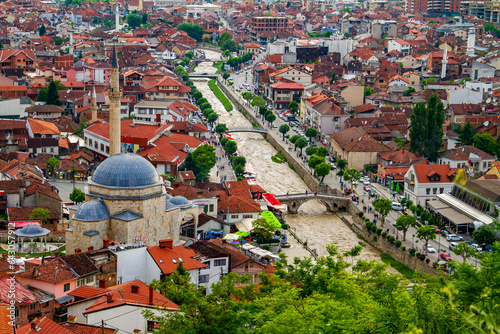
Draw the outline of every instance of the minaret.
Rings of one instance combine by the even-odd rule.
[[[118,1],[116,1],[116,5],[115,18],[115,31],[118,32],[119,32],[119,5]]]
[[[69,49],[69,55],[73,55],[74,53],[73,41],[73,37],[72,33],[70,33],[70,37],[69,44],[70,44]]]
[[[441,79],[445,77],[446,77],[446,69],[448,60],[447,57],[447,43],[445,43],[445,46],[443,55],[442,64]]]
[[[469,29],[469,31],[467,43],[467,56],[472,57],[475,55],[475,42],[476,34],[475,27],[473,27]]]
[[[109,154],[110,156],[121,152],[120,135],[121,137],[120,109],[120,104],[121,94],[119,86],[119,71],[117,57],[116,48],[117,47],[113,46],[113,52],[111,66],[111,73],[110,80],[111,88],[108,92],[109,102],[109,149]]]
[[[97,109],[98,109],[96,100],[96,96],[95,87],[93,89],[91,100],[92,105],[91,108],[92,117],[91,119],[91,123],[95,123],[97,120]]]

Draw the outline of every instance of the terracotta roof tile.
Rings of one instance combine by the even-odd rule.
[[[20,277],[48,282],[52,284],[57,284],[77,279],[79,277],[74,273],[73,273],[64,261],[58,258],[54,259],[30,270],[23,272],[17,275]]]
[[[35,134],[42,134],[49,135],[54,134],[59,135],[60,133],[56,126],[52,123],[39,120],[38,119],[28,118],[29,125]]]
[[[452,175],[459,169],[451,169],[447,164],[437,165],[421,164],[413,165],[419,183],[442,183],[451,182],[453,179]],[[429,176],[437,175],[441,176],[440,177],[439,181],[430,181]]]
[[[208,265],[202,263],[192,258],[196,255],[194,251],[190,249],[186,249],[182,244],[177,246],[172,246],[172,248],[156,246],[147,248],[149,253],[156,263],[161,270],[163,274],[171,274],[175,269],[180,262],[179,258],[183,259],[183,266],[188,270],[204,268]],[[171,259],[175,259],[176,263],[175,262]]]
[[[72,332],[62,326],[47,318],[43,317],[44,318],[35,318],[32,322],[36,323],[36,329],[31,328],[32,324],[30,323],[17,329],[16,333],[19,334],[74,334]]]
[[[470,154],[474,154],[480,157],[481,159],[494,160],[495,158],[491,155],[473,146],[460,146],[462,147],[457,147],[449,150],[442,154],[442,157],[452,160],[469,160]]]

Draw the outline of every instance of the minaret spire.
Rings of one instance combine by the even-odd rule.
[[[113,47],[113,52],[111,64],[111,69],[110,84],[111,88],[108,92],[109,101],[110,105],[109,110],[109,154],[110,156],[121,152],[121,121],[120,104],[121,94],[119,86],[119,70],[116,49],[115,44]]]
[[[446,77],[446,71],[448,59],[447,58],[447,43],[445,43],[444,51],[443,55],[442,64],[441,79],[445,77]]]
[[[95,87],[94,85],[91,99],[91,104],[92,102],[91,111],[92,115],[91,122],[94,123],[97,121],[97,109],[96,94]]]

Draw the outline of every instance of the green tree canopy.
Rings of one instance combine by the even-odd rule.
[[[312,146],[308,146],[305,151],[306,155],[310,156],[315,155],[317,151],[317,147]]]
[[[430,239],[435,239],[436,237],[436,230],[434,226],[428,225],[423,225],[425,226],[420,226],[417,230],[415,236],[420,240],[424,240],[425,244],[424,243],[425,251],[426,256],[428,252],[428,244]]]
[[[227,154],[230,155],[234,154],[237,150],[237,144],[236,142],[232,140],[228,140],[225,145],[224,147],[226,151]]]
[[[300,149],[300,153],[302,154],[302,149],[306,147],[308,144],[307,140],[301,137],[294,143],[296,145],[294,146]]]
[[[328,148],[323,146],[318,146],[316,152],[317,155],[326,157],[327,156],[329,152],[328,153]]]
[[[439,101],[437,94],[433,94],[429,98],[427,105],[423,102],[417,103],[413,110],[411,117],[410,140],[411,138],[410,145],[411,151],[417,153],[422,156],[427,158],[431,161],[435,162],[438,156],[438,152],[442,145],[443,141],[443,125],[445,118],[444,107],[443,102]]]
[[[316,165],[315,169],[314,167],[315,173],[318,177],[321,177],[321,181],[319,182],[323,182],[324,181],[324,177],[329,174],[332,168],[331,165],[325,162],[321,162],[320,164]]]
[[[188,35],[189,36],[199,42],[203,41],[202,40],[202,37],[205,32],[202,26],[196,24],[184,22],[185,23],[182,23],[177,26],[177,30],[183,31],[187,33]]]
[[[462,242],[453,248],[453,252],[458,255],[463,257],[462,258],[462,262],[466,262],[467,258],[471,257],[472,256],[477,256],[476,251],[473,247],[468,244],[464,242]]]
[[[268,124],[272,124],[272,121],[273,123],[275,119],[276,121],[276,117],[273,113],[269,113],[266,117],[266,121],[270,123]]]
[[[381,215],[383,220],[385,220],[385,218],[389,213],[392,209],[392,202],[386,198],[378,197],[372,204],[376,212],[377,212]]]
[[[293,116],[295,116],[297,113],[299,109],[299,105],[297,101],[291,101],[288,106],[288,108]]]
[[[290,128],[288,124],[284,124],[280,125],[280,126],[278,130],[283,136],[283,141],[285,138],[285,134],[289,132]]]
[[[69,196],[70,200],[76,204],[80,203],[85,201],[85,193],[81,190],[78,188],[74,188],[72,192],[71,192]]]
[[[263,97],[259,96],[253,96],[251,104],[252,106],[256,106],[260,108],[264,108],[266,106],[266,102]]]
[[[140,27],[142,21],[141,16],[140,16],[136,14],[129,14],[127,17],[127,23],[131,29],[136,29],[134,28]]]
[[[197,147],[193,152],[188,154],[186,158],[183,166],[185,170],[191,170],[195,175],[198,182],[204,181],[208,181],[208,174],[213,167],[216,163],[215,154],[215,149],[213,146],[206,144]]]
[[[337,167],[341,170],[344,171],[348,164],[347,160],[343,159],[338,159],[336,162]]]
[[[394,223],[394,227],[395,226],[397,230],[402,231],[403,235],[403,241],[407,240],[406,239],[406,234],[409,228],[418,226],[416,219],[413,215],[404,214],[397,218],[395,225]]]
[[[297,135],[293,135],[289,140],[292,144],[295,144],[298,139],[303,138],[300,135],[296,134]]]
[[[148,14],[146,13],[142,13],[141,18],[142,25],[143,24],[147,24],[148,22]]]
[[[352,182],[351,183],[351,188],[353,188],[353,185],[354,181],[358,181],[361,177],[361,173],[355,168],[348,168],[344,171],[343,176],[344,180]]]
[[[373,94],[375,92],[369,87],[365,87],[364,90],[364,96],[369,96]]]
[[[315,169],[316,166],[323,162],[325,162],[325,158],[320,156],[314,155],[313,155],[309,158],[308,162],[308,166],[313,169]]]
[[[39,28],[39,35],[41,36],[45,36],[46,32],[46,28],[44,24],[42,24]]]
[[[474,141],[473,140],[474,136],[476,133],[475,127],[469,122],[467,122],[464,127],[460,129],[459,136],[459,141],[460,145],[472,145]]]
[[[37,97],[37,101],[45,101],[47,105],[48,104],[55,105],[60,105],[59,96],[58,90],[66,90],[66,87],[59,81],[50,80],[52,81],[49,83],[48,87],[44,88],[41,89]]]
[[[318,132],[315,128],[310,127],[305,130],[304,135],[309,138],[310,141],[315,137],[317,136]]]
[[[411,96],[412,93],[416,92],[415,88],[411,87],[408,88],[408,89],[403,92],[403,96]]]
[[[60,166],[60,162],[57,158],[53,157],[52,157],[47,161],[46,166],[47,171],[51,176],[55,176],[56,172],[56,171]]]
[[[215,132],[219,134],[219,135],[221,138],[223,134],[227,132],[228,128],[227,128],[226,124],[222,123],[219,123],[215,128]]]
[[[242,93],[242,95],[243,99],[247,100],[247,101],[252,99],[254,95],[250,92],[245,91],[245,92]]]
[[[483,134],[478,134],[474,135],[473,140],[474,146],[483,151],[493,156],[499,153],[499,143],[488,133],[481,133]]]
[[[472,236],[474,242],[480,245],[486,244],[487,245],[493,245],[493,244],[496,240],[496,236],[494,231],[493,228],[487,225],[483,225],[473,231]]]
[[[50,218],[50,212],[48,209],[42,208],[37,208],[33,209],[29,217],[30,220],[37,220],[42,224],[40,225],[45,225]]]
[[[254,232],[262,235],[263,238],[271,238],[273,234],[276,230],[276,228],[273,224],[268,222],[265,218],[261,218],[254,220],[252,223],[252,228],[253,226],[252,232]]]

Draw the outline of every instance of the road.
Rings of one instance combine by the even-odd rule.
[[[455,261],[462,262],[462,259],[449,250],[449,243],[445,238],[438,234],[435,240],[430,240],[429,243],[438,251],[434,254],[430,253],[427,256],[432,262],[440,260],[439,255],[440,251],[447,251]],[[243,103],[245,103],[241,98],[241,91],[236,93],[235,89],[239,89],[239,85],[246,83],[251,84],[252,80],[252,74],[248,67],[241,69],[239,74],[233,72],[232,77],[235,83],[232,87],[228,86],[229,91]],[[401,232],[397,231],[393,225],[397,219],[402,213],[398,211],[391,211],[387,217],[384,224],[380,225],[380,219],[378,219],[378,224],[383,230],[388,229],[390,234],[402,241],[402,236]],[[411,228],[407,231],[406,240],[403,244],[407,249],[414,248],[419,252],[423,253],[423,242],[415,238],[416,228]],[[363,185],[359,185],[354,189],[360,200],[358,207],[361,212],[363,205],[371,206],[374,213],[372,204],[374,198],[369,197],[363,189]],[[377,196],[393,200],[393,192],[389,189],[377,183],[372,183],[371,187],[377,192]],[[282,134],[277,131],[278,128],[270,129],[266,122],[260,122],[265,124],[263,127],[269,129],[270,133],[286,151],[289,146],[288,139],[282,140]],[[333,188],[340,189],[340,178],[336,177],[336,172],[333,172],[325,178],[323,182]],[[298,162],[303,164],[310,173],[307,162],[292,154],[292,155]],[[278,127],[285,122],[278,115],[275,123]],[[247,104],[246,107],[257,116],[256,108],[252,107]],[[364,215],[372,220],[375,218],[373,213]],[[476,264],[476,258],[467,260],[472,264]],[[290,136],[296,134],[295,130],[291,129],[289,133]],[[273,111],[277,114],[277,110]],[[322,145],[318,141],[317,144]]]

